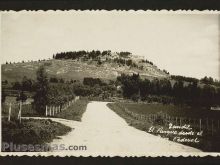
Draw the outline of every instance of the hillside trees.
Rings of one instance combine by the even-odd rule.
[[[133,99],[135,95],[135,100],[141,99],[142,100],[155,101],[165,103],[174,103],[180,105],[186,104],[192,106],[198,106],[207,107],[216,106],[220,106],[220,88],[212,85],[207,84],[202,87],[198,85],[198,83],[196,80],[189,78],[191,82],[186,84],[181,80],[186,78],[184,77],[177,77],[181,79],[175,82],[172,88],[170,80],[166,79],[153,79],[152,81],[148,80],[144,80],[140,79],[139,75],[132,74],[131,76],[122,74],[121,76],[117,77],[118,82],[120,82],[122,87],[124,97],[127,98]]]
[[[34,105],[35,109],[39,114],[43,115],[45,111],[45,108],[48,102],[48,91],[49,87],[47,75],[45,70],[44,66],[40,66],[39,69],[38,68],[36,75],[37,73],[37,78],[35,92],[36,92],[34,96]]]
[[[183,83],[183,81],[179,81],[175,82],[175,83],[173,87],[173,95],[177,104],[182,104],[184,99],[186,95],[185,96],[185,91]]]
[[[75,95],[74,90],[72,86],[68,84],[54,84],[52,85],[50,84],[48,92],[48,105],[53,105],[60,106],[62,107],[64,103],[65,103],[75,98]]]
[[[86,77],[83,79],[83,84],[86,85],[91,86],[95,86],[96,84],[101,85],[104,83],[98,78]]]
[[[208,77],[206,76],[200,80],[202,83],[209,85],[213,85],[220,86],[220,81],[216,80],[215,81],[212,77]]]
[[[150,84],[151,83],[150,80],[146,79],[140,82],[140,96],[142,100],[145,100],[149,94],[151,89],[149,88],[151,87]]]
[[[135,95],[138,95],[140,91],[139,90],[140,77],[139,74],[134,74],[131,76],[123,74],[122,73],[121,77],[118,77],[118,79],[122,84],[123,96],[127,98],[130,98]]]
[[[132,54],[129,52],[121,52],[119,53],[118,53],[120,57],[126,58],[130,55]]]
[[[21,87],[23,92],[24,91],[32,91],[33,89],[34,84],[33,80],[29,79],[28,79],[25,75],[22,80]]]
[[[193,82],[197,82],[200,81],[196,78],[188,77],[177,75],[171,75],[171,77],[173,80],[180,81]]]

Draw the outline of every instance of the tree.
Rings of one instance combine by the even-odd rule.
[[[12,88],[15,90],[21,90],[22,86],[20,83],[21,82],[16,81],[16,82],[12,84]]]
[[[48,102],[48,91],[49,87],[47,75],[45,70],[44,66],[40,66],[36,73],[37,75],[36,87],[35,92],[36,92],[34,96],[34,105],[35,109],[39,114],[43,115],[45,111],[45,108]]]
[[[203,88],[202,92],[201,96],[202,94],[202,99],[201,104],[203,104],[203,106],[208,107],[209,107],[214,104],[215,92],[215,88],[213,86],[209,85],[205,85]]]
[[[52,83],[58,83],[59,80],[55,77],[51,77],[49,81]]]
[[[6,98],[6,95],[3,89],[2,91],[1,102],[4,103]]]
[[[141,81],[140,82],[140,95],[143,100],[146,98],[150,91],[150,82],[151,84],[150,80],[146,79]]]
[[[192,106],[196,106],[197,99],[199,98],[199,91],[198,84],[197,82],[193,82],[191,83],[187,86],[185,88],[187,97],[186,100],[188,104]]]
[[[131,76],[123,74],[121,76],[116,79],[121,82],[122,86],[123,94],[123,96],[127,98],[131,98],[134,95],[138,95],[140,94],[140,90],[139,85],[141,79],[140,78],[139,74],[134,74]]]
[[[201,83],[202,82],[206,84],[213,84],[214,82],[213,78],[211,77],[209,77],[205,76],[205,77],[201,79]]]
[[[25,76],[24,75],[22,82],[21,87],[23,91],[32,91],[32,88],[33,84],[31,79],[29,79]]]
[[[27,96],[25,95],[23,90],[22,90],[18,97],[17,96],[16,101],[20,101],[25,102],[27,100]]]
[[[62,83],[64,83],[64,79],[62,78],[60,78],[59,82]]]
[[[173,95],[175,98],[175,100],[177,104],[181,104],[182,105],[183,104],[184,94],[184,86],[182,81],[179,81],[175,82],[175,83],[173,87]]]
[[[170,81],[166,79],[163,79],[159,81],[160,90],[160,94],[162,95],[166,95],[170,96],[171,94],[172,87]]]

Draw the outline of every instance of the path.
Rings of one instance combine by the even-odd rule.
[[[92,102],[88,104],[87,109],[82,118],[82,122],[78,122],[60,119],[53,119],[53,120],[61,123],[71,127],[74,130],[66,135],[61,137],[61,139],[56,139],[50,144],[65,144],[65,146],[74,145],[80,146],[84,145],[88,147],[86,151],[67,151],[70,152],[76,152],[72,155],[82,155],[87,156],[91,155],[95,156],[99,155],[106,156],[110,155],[113,156],[118,155],[123,156],[140,155],[151,155],[155,153],[159,153],[188,152],[200,152],[197,149],[173,142],[169,141],[134,128],[128,125],[125,120],[120,117],[106,106],[107,102]]]

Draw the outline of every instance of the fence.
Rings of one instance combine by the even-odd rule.
[[[59,113],[65,110],[73,104],[78,100],[79,100],[79,96],[76,96],[74,99],[67,102],[62,105],[46,105],[45,114],[45,116],[54,116]]]
[[[183,126],[186,124],[190,125],[194,130],[202,131],[206,133],[206,134],[215,135],[220,134],[220,121],[216,119],[204,118],[196,118],[178,117],[170,116],[165,113],[161,113],[151,114],[146,115],[135,113],[129,110],[125,107],[120,104],[117,104],[122,110],[133,118],[140,121],[151,122],[149,123],[161,125],[167,127],[168,127],[170,123],[171,123],[178,126]]]
[[[7,117],[8,121],[11,121],[12,117],[16,118],[21,122],[22,115],[25,116],[36,116],[37,114],[34,110],[32,106],[32,104],[25,104],[21,102],[19,102],[14,103],[6,103],[2,104],[2,115],[3,117]],[[57,106],[56,105],[52,105],[46,106],[46,110],[45,115],[48,116],[56,116],[54,115],[66,109],[71,105],[76,102],[79,98],[79,96],[76,96],[73,100],[66,102],[61,108],[61,105]]]
[[[12,116],[13,117],[17,118],[21,123],[21,113],[23,106],[22,102],[18,102],[20,103],[10,103],[2,104],[2,115],[3,117],[7,117],[8,121],[11,121]],[[31,105],[25,105],[26,108],[30,106]]]

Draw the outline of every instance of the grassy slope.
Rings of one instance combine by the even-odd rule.
[[[14,144],[42,144],[50,142],[55,138],[57,138],[57,136],[61,136],[64,135],[70,131],[71,131],[71,128],[56,122],[54,122],[50,120],[43,120],[27,119],[23,119],[21,125],[18,121],[14,120],[10,122],[9,122],[4,118],[2,118],[2,142],[6,142],[10,143],[11,142]]]
[[[62,118],[70,120],[81,121],[82,116],[83,114],[86,110],[86,109],[88,102],[87,100],[78,100],[78,101],[65,110],[55,116],[55,117]]]
[[[139,70],[135,68],[130,68],[126,66],[121,66],[120,68],[117,64],[111,63],[105,63],[99,66],[94,61],[86,62],[81,62],[70,60],[49,60],[47,61],[35,62],[31,62],[11,64],[6,65],[6,64],[2,65],[2,80],[7,80],[11,82],[14,81],[21,81],[24,76],[34,79],[36,78],[36,71],[39,66],[43,64],[46,68],[47,73],[51,76],[56,76],[59,78],[79,80],[81,80],[85,77],[93,77],[105,79],[116,79],[117,76],[122,73],[139,73],[143,77],[150,78],[155,77],[168,76],[154,66],[149,66],[148,70]]]

